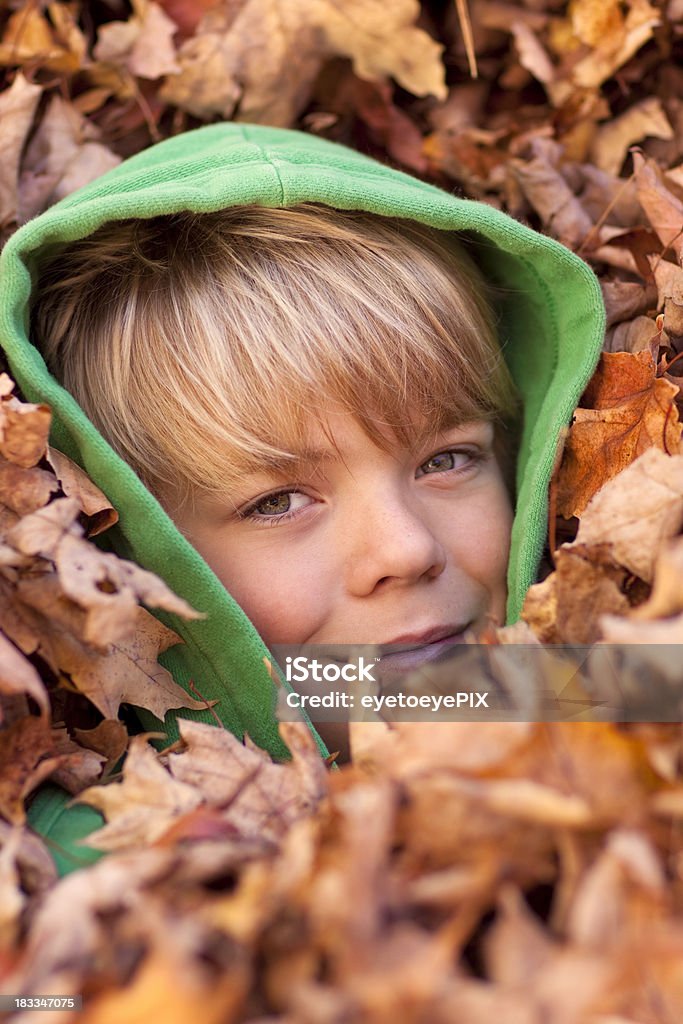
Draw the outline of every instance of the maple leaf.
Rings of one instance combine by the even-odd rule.
[[[614,478],[645,451],[653,447],[674,455],[679,451],[682,428],[675,403],[678,388],[669,381],[656,376],[655,362],[649,350],[635,353],[603,353],[596,371],[582,399],[582,407],[576,410],[564,451],[557,481],[557,511],[565,517],[582,516],[590,500],[606,482]]]
[[[136,606],[133,616],[133,631],[130,638],[109,644],[104,650],[97,650],[60,631],[47,631],[41,639],[39,651],[57,674],[67,674],[74,686],[95,705],[105,718],[116,719],[120,703],[126,702],[149,710],[162,721],[170,708],[206,709],[207,702],[192,699],[173,679],[170,673],[157,662],[157,655],[180,641],[180,637],[162,624],[143,608]]]
[[[443,47],[414,25],[420,6],[413,0],[397,0],[389,7],[380,0],[348,0],[342,7],[327,0],[291,0],[286,6],[274,0],[246,0],[237,11],[222,7],[207,12],[193,36],[182,45],[177,55],[181,73],[168,77],[160,93],[161,98],[200,117],[232,117],[238,108],[238,120],[287,126],[309,99],[310,89],[325,60],[337,55],[350,58],[359,77],[377,81],[392,75],[403,88],[417,95],[432,95],[445,99],[444,69],[440,57]],[[297,60],[290,60],[294,48]]]

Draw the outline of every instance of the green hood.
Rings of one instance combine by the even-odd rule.
[[[185,210],[204,212],[249,203],[281,208],[308,201],[414,220],[441,229],[468,233],[478,243],[472,251],[488,279],[503,289],[501,331],[507,360],[524,402],[524,426],[517,472],[517,500],[508,573],[508,624],[518,619],[525,593],[535,578],[547,529],[547,493],[560,429],[568,423],[598,359],[603,337],[604,314],[599,285],[587,265],[564,247],[484,204],[459,198],[337,144],[294,131],[231,123],[204,127],[149,148],[67,198],[14,233],[0,256],[0,334],[12,375],[28,400],[48,403],[54,412],[51,443],[81,465],[117,509],[121,520],[100,542],[159,575],[198,610],[208,613],[206,620],[187,622],[163,612],[157,616],[185,641],[160,658],[182,686],[192,679],[203,698],[219,700],[215,710],[229,729],[240,736],[245,732],[274,755],[285,755],[273,714],[273,686],[262,659],[269,653],[245,614],[131,470],[109,446],[72,398],[49,373],[40,354],[27,337],[28,307],[32,278],[43,247],[84,237],[108,220],[143,218]],[[174,713],[164,723],[170,736],[178,735]],[[184,717],[212,721],[208,713],[181,711]],[[140,713],[145,728],[159,728],[156,718]]]

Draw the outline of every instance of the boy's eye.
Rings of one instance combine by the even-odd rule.
[[[464,469],[470,464],[477,461],[478,453],[472,451],[452,450],[448,450],[436,454],[427,461],[419,468],[427,474],[452,470]]]
[[[305,504],[307,496],[298,491],[290,490],[268,495],[246,509],[242,513],[242,518],[248,518],[256,522],[281,521],[298,512]],[[297,498],[301,500],[296,503]]]

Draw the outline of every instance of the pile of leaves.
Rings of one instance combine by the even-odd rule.
[[[280,725],[293,759],[282,765],[215,726],[182,722],[180,740],[158,753],[145,735],[129,736],[121,706],[144,706],[161,718],[169,708],[205,706],[178,687],[155,658],[179,639],[142,606],[198,614],[151,574],[96,547],[90,539],[116,522],[116,511],[76,466],[49,445],[50,409],[24,402],[7,374],[0,374],[0,986],[4,992],[83,994],[84,1012],[61,1011],[61,1019],[97,1024],[159,1016],[173,1024],[200,1013],[210,1022],[513,1022],[517,1024],[646,1024],[683,1019],[683,734],[680,723],[353,723],[351,764],[330,772],[303,725]],[[552,487],[548,575],[528,593],[521,623],[485,636],[492,657],[507,644],[651,644],[643,687],[680,686],[683,671],[655,645],[683,642],[683,397],[683,3],[679,0],[500,0],[414,1],[156,0],[30,3],[0,3],[0,228],[5,236],[51,203],[156,140],[218,118],[294,126],[356,147],[429,180],[505,209],[557,238],[591,262],[600,278],[609,319],[604,354],[567,433]],[[108,856],[58,881],[50,849],[26,824],[26,805],[45,783],[56,783],[103,812],[106,823],[89,841]],[[595,678],[597,696],[609,700],[608,680]]]

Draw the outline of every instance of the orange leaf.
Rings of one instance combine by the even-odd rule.
[[[668,454],[679,453],[682,428],[674,401],[679,390],[674,384],[656,376],[655,362],[650,352],[642,351],[637,353],[603,353],[597,370],[582,399],[583,407],[576,410],[558,476],[558,513],[567,518],[582,515],[588,503],[601,487],[624,469],[648,448],[656,447]]]

